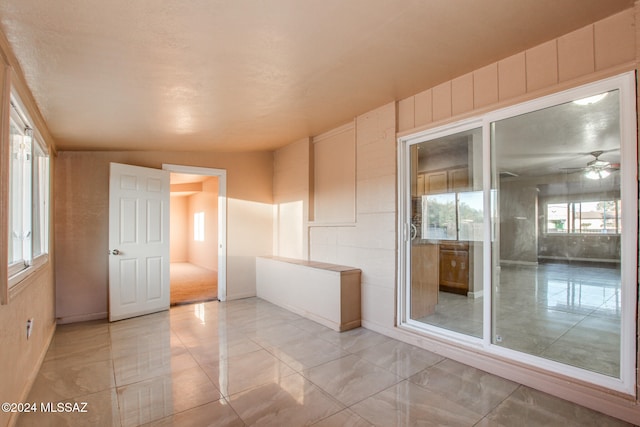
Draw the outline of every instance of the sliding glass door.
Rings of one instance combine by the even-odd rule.
[[[403,326],[474,347],[491,354],[630,393],[635,389],[635,318],[637,299],[637,150],[635,118],[635,75],[628,74],[491,113],[482,117],[400,139],[402,183],[401,226],[410,231],[402,238],[401,317]]]
[[[494,154],[492,173],[496,192],[499,196],[497,229],[499,238],[493,242],[492,255],[495,262],[493,280],[493,344],[619,378],[621,353],[621,237],[622,231],[620,101],[619,90],[612,90],[491,123],[491,149]]]
[[[458,333],[481,338],[483,333],[483,234],[484,214],[482,183],[483,172],[482,151],[482,128],[473,127],[412,145],[411,150],[411,243],[409,247],[411,263],[411,274],[410,289],[411,297],[410,318],[426,325],[433,325]]]

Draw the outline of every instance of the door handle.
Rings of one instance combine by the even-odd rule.
[[[110,250],[109,254],[114,255],[119,255],[122,253],[117,249],[115,249],[111,251]]]

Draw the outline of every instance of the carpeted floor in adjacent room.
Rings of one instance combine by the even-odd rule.
[[[190,263],[170,263],[170,280],[171,284],[170,301],[171,305],[175,305],[196,302],[215,300],[217,297],[217,271],[210,270]]]

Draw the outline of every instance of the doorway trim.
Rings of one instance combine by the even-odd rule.
[[[186,174],[213,176],[218,177],[218,270],[218,301],[226,301],[227,295],[227,204],[226,189],[227,171],[222,169],[170,164],[163,164],[162,169],[171,172]]]

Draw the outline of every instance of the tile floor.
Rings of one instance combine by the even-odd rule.
[[[621,324],[620,269],[593,265],[572,265],[551,263],[533,266],[503,265],[500,270],[499,279],[494,305],[495,319],[495,334],[501,341],[495,343],[504,347],[557,361],[614,377],[619,377],[620,361],[620,330]],[[441,292],[436,313],[418,320],[422,322],[476,337],[482,338],[483,299]]]
[[[18,420],[18,426],[246,426],[400,426],[423,425],[466,426],[614,426],[627,424],[593,411],[444,358],[432,353],[362,328],[339,333],[259,299],[252,298],[225,303],[213,302],[175,307],[168,311],[109,324],[103,321],[59,326],[28,399],[35,402],[87,402],[87,413],[24,413]]]

